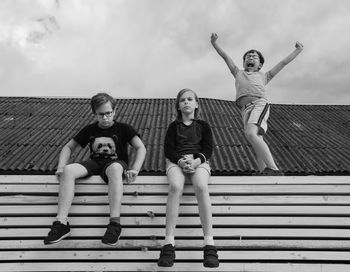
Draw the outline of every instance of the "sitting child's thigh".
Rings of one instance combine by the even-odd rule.
[[[209,183],[210,173],[210,166],[206,163],[202,163],[202,164],[198,166],[195,172],[191,177],[191,180],[193,184],[207,184]]]
[[[206,162],[205,162],[201,164],[197,167],[196,172],[200,171],[198,172],[202,173],[203,171],[203,175],[207,175],[210,176],[211,174],[211,168],[208,161]]]
[[[89,170],[83,165],[80,163],[71,163],[73,164],[69,164],[64,167],[64,174],[69,175],[71,175],[76,178],[81,178],[86,176],[89,174]]]
[[[176,182],[184,182],[185,180],[185,176],[182,170],[178,165],[173,163],[167,159],[166,162],[166,174],[168,178],[169,183]]]

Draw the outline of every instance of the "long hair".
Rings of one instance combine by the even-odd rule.
[[[91,102],[90,103],[93,114],[95,114],[98,107],[108,102],[111,102],[112,109],[114,110],[116,106],[116,101],[113,97],[106,93],[98,93],[91,98]]]
[[[189,91],[193,93],[196,101],[198,104],[198,108],[195,109],[194,115],[194,119],[197,119],[199,115],[199,100],[197,95],[193,90],[186,88],[181,90],[180,90],[178,94],[177,95],[175,105],[175,109],[177,114],[176,116],[176,120],[178,121],[182,121],[182,114],[180,110],[179,109],[180,99],[181,97],[184,93]]]

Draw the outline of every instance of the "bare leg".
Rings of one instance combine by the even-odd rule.
[[[122,177],[123,171],[123,167],[118,163],[114,163],[109,166],[108,166],[106,170],[106,174],[108,178],[108,193],[110,209],[110,217],[120,217],[121,209],[121,204],[123,193],[123,181]]]
[[[199,214],[203,230],[204,236],[213,236],[212,229],[212,221],[211,202],[209,194],[208,184],[210,175],[206,169],[202,168],[197,168],[195,173],[191,177],[195,193],[197,198],[198,204]]]
[[[65,166],[64,170],[60,179],[59,187],[58,206],[57,218],[67,219],[68,215],[74,196],[75,180],[82,177],[87,176],[88,172],[86,168],[79,164],[75,163],[71,164]]]
[[[261,171],[263,171],[267,166],[265,162],[265,159],[264,154],[262,154],[255,152],[257,160],[258,169]],[[260,137],[263,142],[267,147],[269,149],[264,140],[263,141],[263,136],[259,135],[256,137]],[[272,169],[274,168],[269,167]],[[270,153],[270,150],[269,151]]]
[[[260,171],[263,171],[265,167],[266,167],[270,168],[274,170],[278,170],[278,168],[273,158],[269,148],[268,146],[261,135],[258,135],[258,126],[254,124],[248,124],[245,131],[245,135],[247,139],[251,144],[255,152],[257,159],[258,166]]]
[[[169,189],[167,202],[166,213],[166,236],[175,236],[175,229],[179,211],[180,197],[182,196],[185,179],[185,177],[182,171],[179,167],[172,167],[168,172],[167,176],[169,184]]]

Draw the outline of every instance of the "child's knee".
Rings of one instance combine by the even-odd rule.
[[[118,163],[114,162],[116,163],[113,163],[106,168],[106,175],[110,178],[114,177],[118,177],[122,178],[123,172],[124,170],[122,165]]]
[[[180,184],[176,183],[173,183],[169,185],[169,193],[174,194],[182,194],[183,188],[184,187]]]
[[[73,170],[71,166],[72,165],[65,165],[63,169],[63,173],[64,175],[68,175],[72,174],[72,170]]]
[[[199,184],[194,184],[193,186],[194,190],[196,193],[197,194],[202,194],[207,192],[208,190],[208,185],[204,183],[197,183]]]
[[[84,173],[82,172],[86,169],[84,167],[82,170],[82,166],[78,164],[67,164],[69,165],[65,165],[63,169],[63,176],[66,177],[73,178],[77,178],[81,177]]]

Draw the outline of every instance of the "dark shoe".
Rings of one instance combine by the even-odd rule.
[[[219,261],[216,247],[212,245],[206,245],[203,249],[203,263],[204,267],[215,268],[215,267],[219,267]]]
[[[121,233],[121,225],[118,223],[114,222],[110,222],[107,226],[107,229],[102,239],[102,243],[113,246],[114,245],[116,245]]]
[[[175,247],[171,244],[165,244],[161,249],[160,257],[159,258],[158,262],[158,266],[163,267],[172,267],[174,263],[175,257]]]
[[[284,176],[283,172],[279,170],[274,170],[270,168],[268,168],[268,167],[264,169],[261,173],[261,175],[266,176]]]
[[[67,225],[63,224],[59,221],[54,221],[49,232],[47,237],[45,237],[44,242],[44,244],[53,244],[58,242],[70,235],[70,227],[68,222]]]

